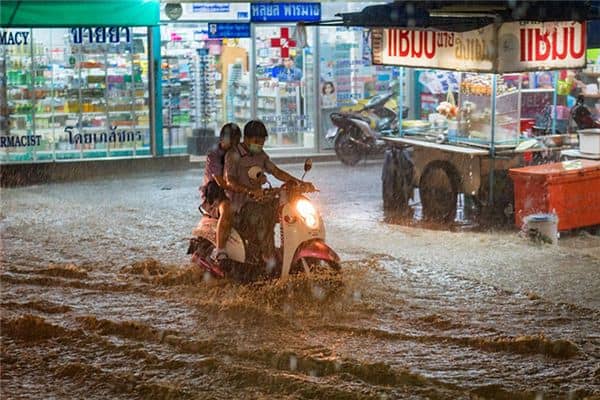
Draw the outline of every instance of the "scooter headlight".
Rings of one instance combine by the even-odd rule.
[[[317,213],[315,207],[311,203],[311,202],[305,199],[299,199],[296,204],[296,209],[299,214],[303,219],[307,226],[312,229],[316,229],[318,226],[318,218]]]

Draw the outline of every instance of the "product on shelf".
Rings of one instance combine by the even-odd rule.
[[[466,76],[461,82],[460,87],[460,92],[463,94],[467,94],[483,96],[492,96],[492,76],[489,74],[474,74]],[[517,88],[512,86],[508,86],[502,78],[498,78],[497,85],[496,94],[499,95],[509,92],[516,92]]]

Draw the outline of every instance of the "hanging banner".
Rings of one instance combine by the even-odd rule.
[[[529,70],[583,68],[586,64],[586,50],[587,46],[586,29],[586,23],[574,22],[514,22],[503,24],[499,31],[499,45],[498,70],[509,72],[525,71]]]
[[[497,43],[494,24],[478,30],[462,32],[424,31],[386,28],[372,29],[372,58],[374,64],[429,68],[479,72],[519,72],[531,70],[569,68],[583,68],[586,62],[586,24],[577,22],[509,22],[501,25],[497,33]]]

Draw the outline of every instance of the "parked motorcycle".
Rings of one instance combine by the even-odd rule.
[[[253,232],[252,226],[244,228],[235,222],[225,248],[229,259],[217,266],[210,257],[215,246],[217,220],[207,215],[203,215],[193,234],[187,254],[192,254],[192,262],[210,273],[217,278],[230,278],[242,281],[250,281],[262,278],[277,278],[285,280],[292,274],[303,272],[309,274],[324,268],[336,271],[340,269],[340,258],[325,242],[325,230],[322,218],[310,200],[304,196],[306,190],[301,185],[286,183],[280,187],[263,189],[263,200],[274,206],[280,228],[280,246],[276,248],[276,265],[269,265],[264,260],[263,254],[264,248],[258,243],[263,243]],[[305,174],[311,169],[312,163],[310,159],[305,162]]]
[[[398,129],[397,105],[394,98],[395,93],[378,94],[367,101],[363,107],[355,111],[330,113],[330,119],[335,126],[327,132],[326,138],[333,142],[336,154],[344,164],[352,166],[370,154],[383,153],[385,145],[380,138],[384,135],[389,135]],[[403,107],[403,118],[407,117],[409,108]]]

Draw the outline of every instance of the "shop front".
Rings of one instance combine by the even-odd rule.
[[[360,10],[370,2],[358,3],[195,3],[161,4],[162,103],[164,153],[186,152],[202,156],[215,143],[219,128],[226,122],[234,122],[242,127],[248,120],[257,118],[266,123],[270,135],[267,145],[271,152],[282,152],[290,154],[307,154],[334,147],[324,139],[326,133],[332,126],[329,116],[332,112],[354,107],[360,101],[391,90],[398,77],[399,68],[370,65],[370,37],[367,29],[357,28],[308,26],[302,24],[333,17],[338,12]]]
[[[0,86],[0,163],[24,163],[72,160],[147,157],[154,153],[153,122],[152,116],[149,43],[153,25],[158,25],[159,1],[115,1],[63,2],[59,4],[37,1],[21,2],[4,0],[1,5],[2,25],[0,32],[0,74],[2,78]]]
[[[280,4],[220,3],[183,3],[175,5],[163,4],[161,12],[161,39],[163,128],[165,152],[187,152],[202,156],[216,140],[220,127],[227,122],[234,122],[243,127],[246,122],[255,118],[261,119],[267,126],[270,135],[267,147],[301,152],[315,148],[314,121],[317,103],[314,54],[316,28],[303,30],[296,27],[295,22],[308,19],[303,12],[282,19],[272,7],[279,8]],[[320,3],[302,3],[301,8],[312,13],[312,19],[320,17]]]

